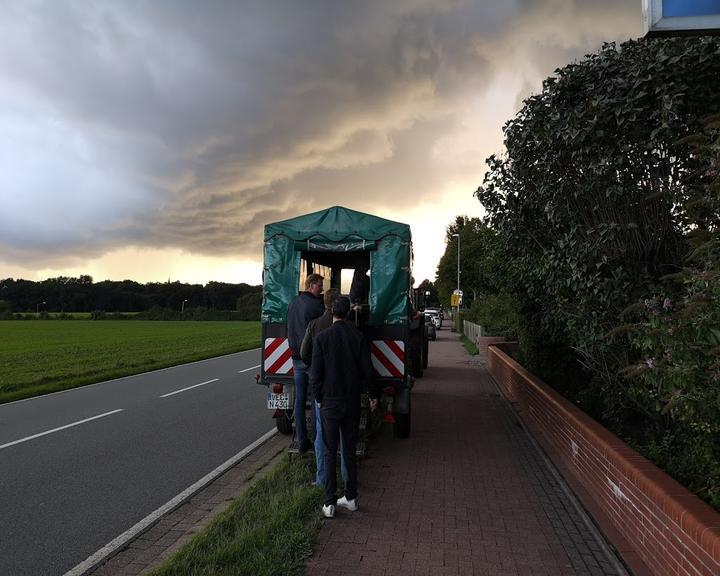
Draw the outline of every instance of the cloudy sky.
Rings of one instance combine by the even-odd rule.
[[[266,223],[338,205],[411,224],[414,238],[416,279],[433,278],[444,247],[444,228],[459,214],[481,216],[481,208],[471,194],[482,181],[485,157],[502,149],[502,125],[554,69],[599,48],[602,42],[641,36],[641,0],[374,0],[142,1],[0,0],[3,16],[0,20],[0,276],[38,280],[53,276],[89,274],[96,280],[260,282],[262,229]]]

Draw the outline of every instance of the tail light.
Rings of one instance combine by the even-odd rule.
[[[394,416],[392,412],[387,412],[384,418],[384,421],[387,423],[394,424],[395,422],[395,420]]]
[[[283,411],[280,409],[276,409],[273,415],[273,418],[278,418],[282,416],[283,416]]]
[[[272,392],[278,394],[279,394],[283,392],[283,385],[277,383],[272,385]]]

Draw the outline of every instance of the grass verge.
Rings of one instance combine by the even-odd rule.
[[[260,322],[234,322],[108,321],[77,320],[69,322],[39,320],[35,321],[0,321],[0,403],[12,401],[106,380],[254,348],[260,345]]]
[[[283,458],[269,474],[258,481],[207,527],[156,570],[150,576],[278,576],[301,574],[304,560],[312,553],[313,540],[321,525],[322,490],[309,486],[315,472],[311,458],[296,458],[292,463]]]
[[[462,344],[467,351],[471,355],[478,355],[478,350],[475,344],[463,334],[460,335],[460,340]]]

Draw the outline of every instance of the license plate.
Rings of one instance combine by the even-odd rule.
[[[267,392],[267,405],[268,409],[290,409],[290,394],[286,392],[282,393]]]

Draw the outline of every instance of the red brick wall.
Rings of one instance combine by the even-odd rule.
[[[561,471],[606,534],[633,570],[664,576],[720,576],[720,515],[698,498],[514,361],[503,349],[510,350],[509,345],[490,346],[487,366],[496,383]]]

